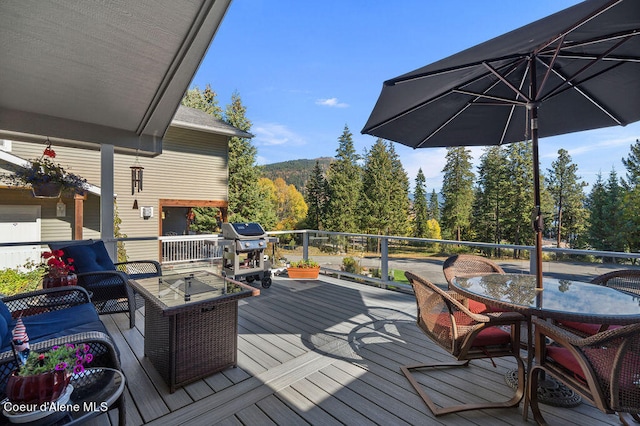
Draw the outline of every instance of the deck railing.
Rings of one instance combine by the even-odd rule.
[[[483,250],[498,249],[504,252],[520,252],[520,259],[529,259],[529,264],[535,266],[534,247],[530,246],[462,241],[442,240],[406,237],[310,230],[293,230],[268,232],[268,236],[275,237],[278,241],[277,247],[285,249],[287,260],[308,259],[311,247],[317,253],[335,258],[333,262],[321,262],[322,272],[363,280],[383,287],[394,285],[392,272],[389,266],[390,258],[390,248],[395,249],[399,246],[439,245],[442,253],[458,252],[462,246],[474,250]],[[206,261],[222,258],[224,242],[221,236],[213,234],[200,235],[147,237],[124,238],[105,242],[113,244],[117,241],[125,241],[128,245],[139,241],[160,240],[162,247],[161,262],[165,264],[178,264],[186,262]],[[636,263],[640,257],[640,253],[615,252],[544,247],[543,254],[557,257],[562,255],[569,258],[573,256],[613,259],[626,259]],[[47,242],[36,241],[16,243],[0,243],[0,254],[5,260],[22,252],[33,253],[32,260],[37,260],[41,251],[47,250]],[[344,271],[341,264],[345,257],[352,257],[364,262],[366,253],[367,262],[374,263],[375,274],[362,275]],[[276,250],[270,247],[266,254],[270,256],[274,266],[278,266]]]

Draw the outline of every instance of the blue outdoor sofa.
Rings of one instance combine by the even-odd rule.
[[[101,321],[87,291],[83,288],[76,286],[67,286],[36,291],[5,297],[0,300],[0,401],[6,396],[5,390],[9,375],[18,368],[12,348],[12,331],[15,326],[17,319],[21,317],[30,340],[30,350],[39,352],[46,351],[57,345],[86,343],[94,357],[89,367],[106,367],[120,370],[119,352],[105,326]],[[119,409],[120,425],[125,423],[124,393],[113,406]]]

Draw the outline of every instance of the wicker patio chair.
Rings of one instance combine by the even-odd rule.
[[[435,416],[462,411],[492,408],[516,407],[524,395],[525,383],[525,367],[520,355],[520,324],[527,319],[518,313],[510,312],[501,312],[482,314],[473,313],[463,305],[464,297],[452,291],[444,291],[432,283],[410,272],[404,274],[413,286],[417,305],[417,325],[426,335],[456,358],[458,362],[402,366],[401,370],[422,399]],[[423,389],[411,371],[433,367],[450,367],[467,366],[471,360],[501,357],[512,356],[516,359],[518,370],[518,386],[512,398],[506,401],[500,402],[475,403],[440,407],[436,405]],[[510,332],[504,331],[504,327],[510,327]]]
[[[531,390],[537,389],[540,371],[544,371],[574,390],[603,412],[611,414],[617,412],[623,425],[630,424],[623,413],[630,413],[636,420],[640,411],[640,324],[634,324],[604,331],[589,337],[580,337],[550,323],[539,319],[533,319],[535,327],[535,342],[537,364],[529,372],[529,391],[531,407],[535,419],[538,424],[546,424],[538,406],[537,392]],[[554,344],[546,344],[546,338],[552,339]]]
[[[50,249],[59,249],[63,251],[65,257],[73,258],[78,278],[78,285],[83,287],[92,293],[91,299],[99,314],[109,314],[123,312],[129,313],[130,323],[131,328],[135,327],[135,311],[143,302],[141,298],[137,298],[133,289],[129,284],[129,280],[147,278],[162,275],[161,265],[157,261],[149,260],[114,263],[109,256],[103,242],[99,240],[84,240],[70,245],[58,244],[50,244]]]
[[[457,276],[481,275],[494,273],[505,274],[504,270],[498,265],[490,260],[480,256],[461,254],[452,256],[446,259],[443,265],[443,272],[450,289],[452,289],[452,280]],[[494,311],[494,309],[489,308],[483,303],[468,299],[468,308],[475,313],[481,313],[489,311]]]
[[[640,295],[640,270],[617,270],[597,276],[591,280],[592,284],[602,285],[624,291],[634,293]],[[614,328],[618,326],[611,326],[598,324],[575,322],[577,321],[558,321],[557,325],[583,337],[590,336],[610,328]]]

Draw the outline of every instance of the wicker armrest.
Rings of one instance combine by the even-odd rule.
[[[87,291],[83,288],[79,286],[65,286],[18,294],[13,296],[9,296],[2,299],[5,304],[14,317],[19,314],[25,316],[63,309],[73,306],[90,303],[90,297]]]
[[[640,333],[640,323],[619,328],[609,329],[588,337],[583,337],[572,333],[549,322],[534,317],[533,322],[536,328],[536,332],[548,337],[559,343],[563,343],[578,347],[592,346],[596,346],[608,340],[622,336],[635,333]]]
[[[148,275],[162,275],[162,269],[160,263],[156,261],[152,260],[140,260],[138,261],[134,261],[120,262],[114,264],[118,270],[123,272],[129,275],[137,275],[141,274]]]

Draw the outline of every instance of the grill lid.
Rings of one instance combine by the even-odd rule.
[[[236,239],[259,238],[265,236],[265,232],[259,223],[222,223],[222,226],[221,226],[223,237],[229,239]]]

